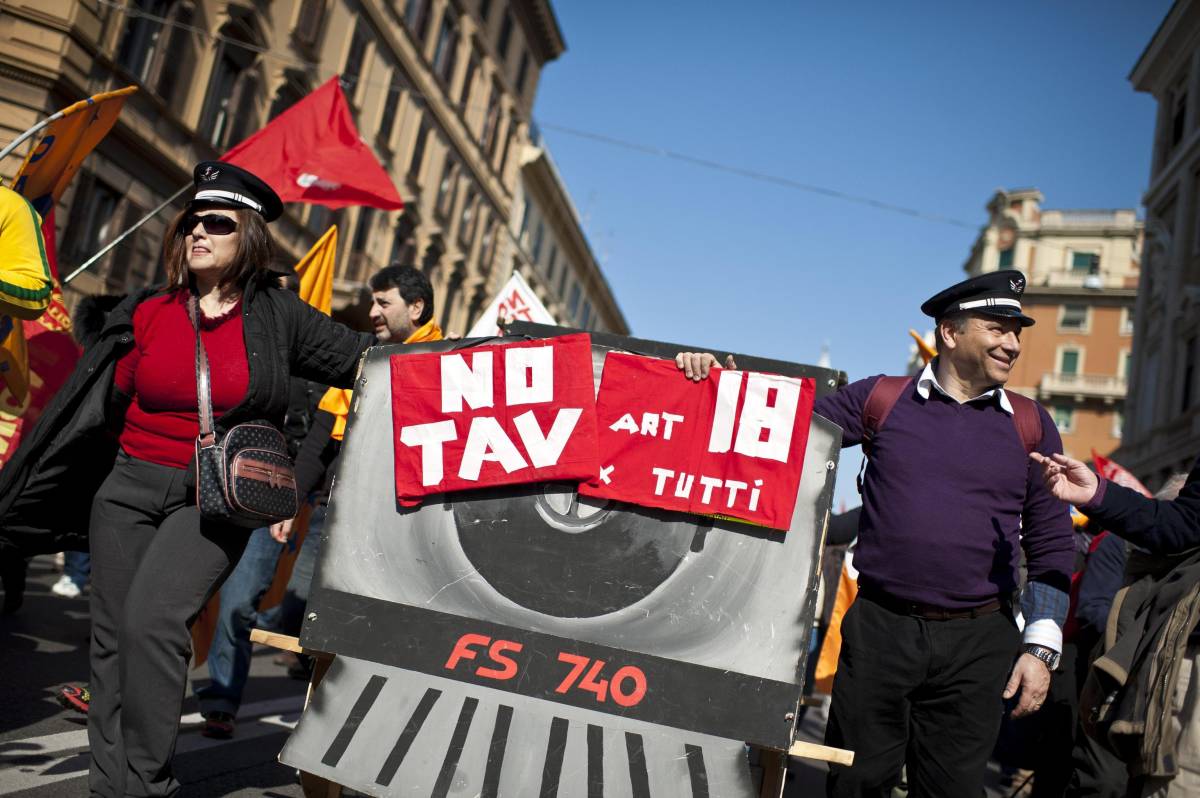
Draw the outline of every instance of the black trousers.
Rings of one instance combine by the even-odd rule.
[[[171,770],[191,650],[190,625],[232,569],[244,549],[250,531],[202,521],[184,482],[185,471],[136,459],[122,453],[93,501],[90,525],[92,567],[90,681],[91,698],[88,727],[91,760],[89,782],[92,797],[175,795],[179,787]]]
[[[1003,711],[1003,690],[1020,645],[1020,634],[1010,614],[999,612],[974,618],[934,621],[898,614],[860,595],[844,616],[842,627],[843,642],[833,689],[826,744],[855,751],[854,766],[830,765],[826,795],[842,798],[850,796],[888,796],[906,762],[910,797],[977,798],[982,795],[986,764],[996,740]]]

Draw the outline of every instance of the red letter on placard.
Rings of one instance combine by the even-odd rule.
[[[453,670],[461,659],[475,659],[476,653],[469,648],[473,645],[480,646],[487,645],[492,638],[476,633],[466,633],[459,638],[444,668]]]
[[[492,643],[488,653],[492,660],[501,665],[501,668],[480,668],[476,671],[476,675],[486,678],[500,680],[509,680],[518,673],[518,664],[510,657],[505,655],[504,651],[511,651],[518,654],[522,649],[524,645],[511,641],[497,639]]]

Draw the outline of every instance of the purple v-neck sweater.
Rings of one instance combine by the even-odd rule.
[[[901,395],[876,437],[864,479],[863,502],[855,564],[864,579],[897,598],[956,610],[980,605],[1000,596],[1010,596],[1017,587],[1018,546],[1025,548],[1029,578],[1067,590],[1073,557],[1068,507],[1050,495],[1026,455],[1012,417],[999,407],[997,395],[961,404],[932,388],[928,400],[919,395],[915,383]],[[863,435],[862,410],[878,376],[858,381],[817,402],[813,411],[843,427],[843,448],[861,443]],[[1040,407],[1043,435],[1036,450],[1044,454],[1063,451],[1060,436],[1048,413]]]

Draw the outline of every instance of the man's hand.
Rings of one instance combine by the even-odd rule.
[[[280,543],[286,543],[290,537],[292,530],[294,519],[289,519],[272,524],[269,529],[270,536],[276,541]]]
[[[1054,454],[1049,458],[1035,451],[1028,456],[1043,467],[1043,478],[1048,489],[1056,498],[1077,506],[1085,504],[1094,497],[1099,484],[1097,476],[1082,462],[1060,454]]]
[[[1039,710],[1044,702],[1049,687],[1051,675],[1047,665],[1041,660],[1031,654],[1023,653],[1015,664],[1003,694],[1003,699],[1008,699],[1019,693],[1018,703],[1012,712],[1012,718],[1019,718]]]
[[[677,354],[675,361],[678,368],[685,373],[686,378],[699,382],[707,379],[710,368],[719,365],[715,356],[710,353],[701,353],[684,352]],[[737,369],[732,355],[728,355],[725,362],[724,367],[730,369]]]

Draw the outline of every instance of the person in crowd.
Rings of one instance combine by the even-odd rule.
[[[1083,702],[1084,720],[1104,724],[1107,733],[1098,727],[1092,732],[1123,752],[1130,776],[1130,796],[1192,796],[1200,792],[1200,623],[1200,510],[1200,460],[1196,461],[1175,500],[1153,499],[1096,475],[1084,463],[1064,455],[1031,453],[1050,492],[1137,547],[1127,562],[1127,579],[1139,577],[1127,588],[1107,624],[1115,631],[1113,643],[1102,653],[1106,673],[1124,673],[1118,689],[1089,701],[1086,687]],[[1098,659],[1089,675],[1088,687],[1110,684],[1097,678]],[[1151,556],[1158,556],[1160,568],[1145,568]],[[1122,745],[1115,738],[1134,740]]]
[[[232,737],[249,670],[251,650],[250,630],[261,622],[283,634],[298,635],[319,550],[330,484],[350,405],[350,392],[333,388],[320,398],[320,409],[304,395],[302,405],[310,419],[289,438],[297,441],[296,464],[297,491],[312,505],[304,541],[293,565],[282,604],[263,619],[256,610],[272,581],[283,545],[291,535],[293,521],[281,522],[270,529],[255,530],[245,554],[221,590],[219,626],[209,655],[210,684],[196,690],[205,722],[202,735],[220,739]],[[414,267],[397,263],[380,270],[369,279],[372,296],[369,318],[378,342],[410,343],[441,340],[441,330],[433,320],[435,307],[432,287],[427,277]]]
[[[41,230],[42,220],[29,202],[21,195],[9,188],[0,185],[0,343],[4,342],[21,321],[36,319],[48,306],[53,286]],[[0,546],[0,584],[5,592],[0,614],[14,614],[23,603],[27,565],[26,560]],[[0,375],[0,391],[5,388],[4,378]],[[0,362],[0,370],[9,366]]]
[[[0,185],[0,315],[21,320],[32,320],[37,318],[47,309],[53,288],[53,283],[41,230],[42,220],[35,209],[23,196],[9,188]]]
[[[55,542],[80,527],[89,529],[92,562],[91,615],[90,791],[93,796],[174,795],[180,789],[171,767],[185,685],[190,646],[189,626],[241,557],[250,530],[202,518],[195,504],[195,446],[198,435],[195,341],[199,334],[211,364],[211,390],[217,435],[238,423],[261,418],[280,426],[288,403],[288,376],[299,376],[329,385],[350,386],[360,356],[376,339],[339,325],[278,286],[268,271],[274,248],[267,224],[282,215],[282,204],[273,190],[250,172],[227,163],[205,162],[195,167],[195,195],[168,227],[162,246],[168,287],[137,292],[112,311],[98,342],[90,348],[0,475],[0,540],[24,554],[62,550]],[[199,298],[199,332],[187,313],[193,297]]]
[[[1008,269],[971,278],[942,291],[924,303],[921,310],[935,319],[938,356],[902,390],[882,422],[864,417],[879,377],[857,381],[815,403],[814,411],[843,427],[843,447],[871,439],[855,559],[861,589],[842,622],[842,642],[826,736],[827,744],[856,751],[854,766],[831,765],[826,789],[830,796],[887,796],[906,761],[909,789],[923,796],[981,796],[986,764],[996,739],[1006,699],[1014,699],[1013,715],[1025,715],[1040,709],[1060,653],[1072,559],[1071,523],[1066,508],[1054,499],[1026,458],[1027,446],[1047,455],[1062,451],[1056,425],[1039,405],[1003,389],[1020,351],[1020,331],[1035,322],[1020,310],[1025,281],[1022,273]],[[710,354],[680,353],[676,363],[690,379],[703,379],[717,360]],[[1029,579],[1021,601],[1025,622],[1023,639],[1014,619],[1019,547],[1025,550]]]
[[[77,598],[81,596],[88,583],[91,567],[90,556],[87,552],[67,551],[64,555],[63,573],[51,588],[53,594],[66,598]]]
[[[302,491],[313,496],[314,510],[309,522],[309,529],[289,582],[281,610],[280,626],[290,634],[298,635],[320,546],[327,502],[352,400],[352,391],[331,388],[322,399],[312,430],[305,440],[297,459],[297,483]],[[411,344],[443,340],[443,331],[433,319],[435,307],[432,285],[424,274],[413,266],[394,263],[373,275],[368,282],[373,294],[369,317],[379,342]],[[292,521],[284,521],[276,526],[283,528],[283,534],[289,534]]]

